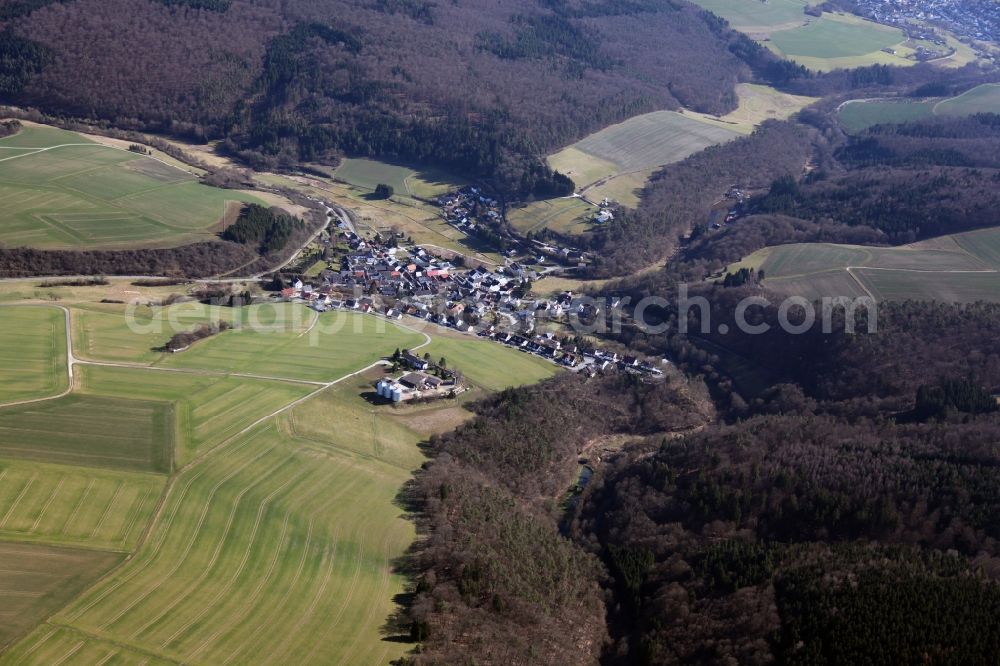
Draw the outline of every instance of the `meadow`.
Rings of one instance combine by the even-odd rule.
[[[242,373],[315,382],[328,382],[392,354],[398,348],[414,347],[424,341],[422,336],[384,320],[356,313],[338,311],[321,314],[315,328],[310,331],[294,332],[256,330],[250,327],[229,331],[198,343],[183,353],[166,355],[154,364],[158,367],[207,370],[230,373]]]
[[[806,17],[803,11],[808,3],[804,0],[770,0],[764,3],[759,0],[692,0],[698,5],[727,20],[734,29],[749,33],[767,33],[771,31],[801,25]]]
[[[518,231],[525,234],[547,228],[560,233],[577,234],[587,231],[594,225],[593,219],[598,208],[577,197],[562,198],[537,201],[517,207],[513,207],[508,210],[507,219]]]
[[[376,462],[362,461],[290,435],[283,418],[247,434],[200,465],[188,468],[177,478],[147,540],[133,558],[54,617],[53,623],[85,631],[81,639],[102,648],[121,643],[168,660],[204,663],[383,663],[403,653],[405,644],[382,640],[379,627],[393,608],[392,595],[400,590],[402,582],[391,572],[393,558],[401,554],[415,535],[392,502],[398,488],[408,477],[408,471]],[[324,434],[335,443],[340,436],[335,431]]]
[[[55,395],[67,388],[67,349],[64,314],[60,309],[39,307],[18,307],[5,309],[0,332],[0,404]]]
[[[138,471],[170,471],[174,439],[173,412],[168,403],[72,394],[65,397],[38,403],[0,408],[0,457]]]
[[[426,167],[413,168],[364,158],[345,158],[333,174],[335,178],[356,187],[373,192],[378,185],[383,183],[392,186],[396,194],[429,199],[451,191],[468,183],[451,174],[434,168]]]
[[[693,0],[699,5],[726,19],[736,29],[760,41],[777,53],[816,71],[828,71],[839,68],[851,68],[879,64],[902,66],[914,65],[915,60],[910,57],[914,52],[903,32],[896,28],[875,23],[853,15],[824,12],[821,17],[808,16],[804,11],[807,6],[814,4],[805,0],[770,0],[763,2],[756,0]],[[887,53],[881,49],[891,49],[895,53]]]
[[[134,368],[83,366],[77,368],[80,376],[80,393],[166,402],[173,403],[176,422],[176,446],[174,454],[177,466],[182,466],[198,455],[225,441],[274,411],[307,395],[314,387],[296,383],[238,377],[169,372],[155,372]]]
[[[854,17],[825,13],[821,18],[810,17],[808,24],[798,28],[774,32],[771,36],[771,43],[781,53],[794,58],[798,57],[819,60],[827,60],[858,57],[880,52],[884,48],[894,47],[907,40],[905,36],[898,28],[883,26]]]
[[[934,107],[934,114],[939,115],[955,115],[964,116],[982,113],[995,113],[1000,112],[1000,84],[983,84],[953,98],[942,101]]]
[[[789,95],[764,85],[738,84],[735,89],[739,100],[738,108],[725,116],[715,116],[689,111],[661,111],[640,115],[601,130],[550,156],[548,160],[551,167],[573,178],[579,191],[591,201],[599,202],[605,197],[630,207],[638,205],[640,192],[654,172],[664,166],[681,160],[708,147],[749,134],[761,123],[769,119],[785,119],[816,100],[810,97]],[[537,202],[511,212],[508,219],[522,232],[547,227],[563,233],[581,233],[589,228],[590,209],[583,209],[584,201],[571,204],[559,200],[552,202]]]
[[[119,563],[122,558],[121,554],[89,550],[58,548],[37,544],[13,543],[0,542],[0,560],[3,564],[0,574],[0,651],[4,650],[12,641],[60,608],[98,577]],[[69,652],[79,640],[74,640],[64,651],[53,654],[44,653],[37,655],[37,663],[56,664],[59,658],[65,657],[64,662],[73,655]],[[25,651],[19,654],[0,652],[0,661],[8,663],[22,663],[31,658],[31,654]]]
[[[443,335],[434,337],[432,343],[420,351],[429,353],[434,361],[445,358],[449,368],[461,371],[471,383],[491,391],[497,391],[510,387],[536,383],[555,374],[559,369],[555,364],[535,356],[486,340],[474,338],[456,338]]]
[[[0,140],[0,203],[7,214],[0,232],[0,247],[35,247],[43,249],[106,249],[168,247],[213,239],[229,202],[263,202],[249,194],[201,185],[192,174],[152,158],[92,141],[82,135],[46,126],[27,125],[17,134]]]
[[[948,302],[1000,301],[1000,229],[988,229],[932,239],[901,247],[887,248],[836,245],[821,243],[774,246],[759,251],[730,267],[730,271],[744,266],[764,272],[766,288],[786,295],[800,295],[812,299],[828,296],[871,296],[878,300],[936,300]]]
[[[0,541],[38,542],[57,545],[126,552],[135,547],[166,484],[166,477],[162,475],[85,468],[71,465],[59,465],[7,460],[0,461]]]
[[[293,304],[224,310],[226,320],[241,323],[263,320],[265,331],[235,330],[201,342],[180,355],[149,354],[167,332],[144,334],[128,330],[122,305],[70,302],[76,364],[74,391],[66,397],[0,409],[0,555],[17,564],[22,553],[32,553],[32,566],[5,566],[0,575],[0,614],[16,608],[16,621],[0,631],[0,643],[17,640],[0,658],[0,664],[107,663],[387,663],[411,647],[382,628],[405,584],[392,565],[416,536],[395,502],[398,491],[424,459],[418,444],[473,417],[463,405],[490,390],[536,381],[558,372],[555,365],[483,340],[433,328],[432,356],[445,356],[479,388],[451,401],[394,407],[373,398],[372,383],[386,371],[378,367],[350,376],[398,347],[419,347],[427,338],[388,322],[360,314],[317,315]],[[221,317],[218,312],[190,302],[167,307],[142,308],[141,323],[154,329],[172,319],[186,326]],[[71,292],[92,299],[120,284]],[[3,307],[0,318],[22,315],[22,308]],[[266,379],[232,375],[235,371],[286,378]],[[60,309],[30,308],[60,315]],[[315,330],[318,346],[308,344]]]
[[[942,100],[901,99],[897,100],[856,100],[843,105],[839,112],[839,119],[844,128],[851,132],[859,132],[878,124],[909,122],[937,116],[965,116],[980,113],[1000,113],[1000,84],[983,84],[953,98]]]

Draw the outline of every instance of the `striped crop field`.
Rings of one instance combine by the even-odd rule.
[[[156,351],[167,332],[129,328],[123,305],[86,302],[70,305],[74,383],[68,395],[0,408],[0,621],[0,664],[385,664],[412,649],[403,636],[387,635],[385,627],[407,582],[393,567],[417,535],[397,503],[398,492],[425,459],[419,444],[432,434],[449,431],[473,416],[463,405],[483,392],[539,380],[558,371],[554,365],[479,339],[431,329],[434,339],[367,314],[317,314],[294,305],[213,310],[192,303],[141,309],[138,323],[152,329],[171,322],[186,327],[223,318],[241,327],[199,342],[183,353],[168,355]],[[397,348],[425,349],[466,373],[478,389],[452,401],[391,407],[370,400],[372,382],[387,371],[376,363]],[[52,331],[65,330],[65,314],[57,308],[3,307],[0,316],[49,313]]]
[[[63,311],[56,308],[48,307],[20,307],[4,308],[0,314],[0,404],[55,395],[67,388],[66,355],[67,346]]]
[[[168,403],[93,396],[71,395],[55,400],[0,409],[0,456],[18,459],[140,471],[170,471],[174,435],[172,406]]]
[[[176,416],[176,463],[180,467],[194,456],[226,440],[275,410],[307,395],[314,387],[298,383],[173,372],[152,372],[148,370],[116,367],[84,366],[80,368],[81,393],[162,401],[173,403]]]
[[[93,469],[66,465],[57,465],[0,460],[0,540],[28,541],[126,552],[135,546],[166,483],[166,477],[161,475]]]
[[[331,454],[324,448],[290,436],[280,420],[254,431],[199,465],[181,472],[147,541],[131,560],[54,617],[53,624],[78,628],[91,649],[122,645],[168,661],[211,664],[326,663],[376,664],[400,655],[406,646],[382,640],[378,628],[392,609],[392,597],[401,583],[391,572],[391,562],[413,539],[412,529],[401,519],[391,500],[408,473],[392,466]]]
[[[13,641],[64,605],[98,577],[120,562],[122,558],[121,554],[90,550],[60,548],[38,544],[12,543],[0,542],[0,652]],[[9,662],[11,652],[0,656],[0,660],[10,663],[24,663],[17,655]],[[38,663],[57,664],[56,658]]]

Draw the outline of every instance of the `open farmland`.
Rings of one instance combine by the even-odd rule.
[[[160,475],[105,470],[66,465],[58,465],[0,460],[0,540],[13,540],[126,552],[135,547],[165,485],[167,477]]]
[[[585,193],[592,200],[614,195],[622,204],[634,206],[638,200],[637,192],[657,167],[679,161],[710,146],[740,137],[738,132],[719,123],[711,123],[674,111],[658,111],[635,117],[597,132],[549,157],[547,162],[555,169],[573,178],[580,192]],[[549,213],[533,204],[525,208],[522,216],[527,220],[520,225],[528,227],[531,221],[545,218]],[[578,232],[580,222],[562,222],[563,227]],[[624,184],[614,182],[624,179]]]
[[[355,313],[332,312],[321,315],[315,328],[307,332],[275,332],[257,331],[250,328],[230,331],[198,343],[186,352],[167,355],[156,365],[160,367],[197,369],[231,373],[242,373],[317,382],[330,381],[393,353],[396,348],[415,346],[423,341],[423,337],[387,321]]]
[[[765,3],[758,0],[692,0],[698,5],[727,20],[734,29],[749,33],[768,33],[772,31],[802,25],[806,17],[803,11],[808,3],[804,0],[770,0]]]
[[[948,302],[1000,301],[1000,229],[989,229],[943,237],[896,248],[884,248],[837,245],[821,243],[784,245],[766,248],[751,255],[728,270],[746,267],[764,271],[766,288],[779,293],[817,298],[825,296],[851,296],[869,295],[878,300],[937,300]]]
[[[165,403],[93,396],[70,395],[59,399],[26,405],[0,408],[0,456],[18,459],[140,471],[169,471],[174,438],[173,413],[170,405]]]
[[[187,373],[155,372],[132,368],[83,366],[78,369],[81,377],[81,393],[171,402],[174,406],[177,432],[175,458],[178,466],[185,464],[195,456],[235,435],[261,418],[309,393],[314,387],[297,383]]]
[[[42,569],[8,566],[10,582],[0,572],[0,590],[14,592],[18,619],[1,639],[21,639],[0,656],[0,664],[46,664],[112,660],[105,663],[385,663],[410,649],[404,641],[386,639],[382,627],[404,585],[392,566],[416,536],[394,502],[397,492],[424,458],[417,444],[472,417],[462,405],[487,391],[536,381],[557,372],[556,365],[476,338],[430,327],[434,340],[373,316],[343,313],[319,315],[295,304],[212,310],[193,303],[140,309],[139,330],[128,329],[123,304],[70,303],[76,382],[69,396],[0,409],[0,549],[31,549]],[[393,407],[372,399],[371,383],[385,371],[377,367],[352,375],[398,347],[428,351],[466,373],[478,389],[455,400]],[[218,319],[261,326],[226,332],[173,356],[154,352],[174,323],[183,328]],[[56,307],[0,307],[0,324],[27,312],[51,314],[52,330],[64,330],[63,312]],[[97,564],[69,565],[64,553],[92,557]],[[98,298],[114,285],[66,294]],[[95,583],[95,579],[121,560],[122,552],[131,554],[120,567]],[[60,553],[51,571],[44,562],[50,551]],[[65,566],[80,574],[68,581]]]
[[[508,221],[521,233],[527,233],[547,228],[560,233],[577,234],[588,230],[593,223],[593,216],[599,209],[576,196],[532,202],[526,205],[509,209],[507,215]]]
[[[780,53],[795,58],[822,60],[858,57],[880,52],[884,48],[893,47],[905,41],[905,35],[897,28],[880,25],[854,17],[829,14],[825,14],[819,18],[810,17],[808,24],[796,29],[778,31],[771,35],[771,43]]]
[[[875,23],[850,14],[824,13],[820,18],[805,14],[806,6],[817,4],[803,0],[770,0],[764,3],[757,0],[693,0],[699,5],[726,19],[736,29],[760,41],[777,53],[816,71],[828,71],[839,68],[851,68],[879,64],[902,66],[914,65],[915,60],[909,57],[914,53],[904,33],[896,28]],[[881,49],[895,51],[890,53]]]
[[[231,190],[223,190],[200,184],[190,173],[149,157],[94,142],[84,136],[48,127],[29,125],[16,135],[0,139],[0,204],[5,210],[5,220],[0,230],[0,246],[13,247],[25,246],[46,249],[110,249],[152,247],[167,247],[211,239],[226,210],[227,202],[260,202],[256,197]]]
[[[521,352],[489,341],[472,338],[456,338],[443,335],[434,337],[432,343],[424,349],[436,361],[442,357],[446,359],[448,367],[461,371],[474,384],[491,391],[498,391],[509,387],[535,383],[552,376],[558,371],[558,366],[534,355]]]
[[[59,548],[37,544],[0,543],[0,651],[6,647],[15,639],[60,608],[100,576],[120,562],[121,554],[97,551]],[[70,657],[70,650],[78,640],[67,646],[66,651],[50,655],[47,661],[37,663],[56,664],[59,657]],[[29,656],[24,654],[6,663],[23,663]],[[7,661],[1,655],[0,660]]]
[[[934,107],[934,114],[939,115],[956,115],[963,116],[981,113],[1000,113],[1000,84],[983,84],[951,99],[942,101]]]
[[[789,95],[764,85],[738,84],[735,89],[740,103],[736,110],[724,116],[715,116],[684,110],[678,112],[662,111],[641,115],[604,129],[548,157],[549,165],[574,179],[579,191],[592,202],[607,198],[632,207],[638,204],[640,192],[654,172],[661,167],[681,160],[708,147],[751,133],[761,123],[769,119],[785,119],[816,100],[810,97]],[[510,220],[521,232],[546,227],[564,233],[579,233],[588,229],[590,215],[581,210],[575,217],[564,211],[546,209],[542,204],[558,202],[537,202],[511,213]]]
[[[673,111],[659,111],[637,116],[588,136],[565,150],[550,157],[549,162],[554,168],[584,183],[619,173],[643,170],[679,161],[707,147],[736,138],[739,134],[721,127],[713,127]],[[608,174],[609,165],[616,170]]]
[[[66,356],[67,349],[64,313],[57,308],[19,307],[6,309],[0,330],[0,404],[55,395],[67,388]]]
[[[408,195],[421,198],[430,198],[438,196],[466,184],[451,174],[436,169],[424,167],[415,168],[362,158],[345,158],[334,173],[334,177],[349,184],[364,190],[374,191],[378,184],[386,184],[392,186],[397,195]]]
[[[849,131],[858,132],[878,124],[901,123],[924,119],[934,116],[963,116],[981,113],[1000,113],[1000,84],[983,84],[953,98],[942,100],[899,99],[871,100],[855,100],[843,105],[839,112],[840,123]]]
[[[415,536],[392,501],[409,472],[385,464],[360,461],[289,435],[281,419],[244,436],[200,465],[180,473],[148,540],[129,562],[57,615],[53,622],[86,631],[81,640],[131,645],[168,660],[207,663],[383,663],[403,653],[405,644],[382,641],[378,628],[393,608],[392,596],[402,584],[391,572],[391,560],[402,552]],[[337,440],[333,431],[325,436]]]

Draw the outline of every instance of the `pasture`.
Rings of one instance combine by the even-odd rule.
[[[550,165],[582,184],[588,184],[602,178],[622,173],[647,169],[679,161],[709,146],[728,141],[738,137],[739,133],[720,127],[715,127],[673,111],[658,111],[637,116],[594,133],[549,158]]]
[[[378,184],[383,183],[392,186],[396,195],[432,198],[453,190],[466,184],[463,180],[441,170],[427,167],[413,168],[365,158],[345,158],[333,174],[334,178],[366,191],[373,192]]]
[[[0,541],[38,542],[58,545],[126,552],[134,548],[151,515],[166,482],[166,476],[150,474],[104,470],[74,466],[0,460]]]
[[[56,611],[100,576],[120,562],[122,555],[98,551],[58,548],[38,544],[0,543],[0,652],[14,640],[26,633],[39,622]],[[23,663],[30,655],[10,652],[0,656],[1,663]],[[51,655],[51,660],[36,663],[56,664],[55,657],[61,655]]]
[[[771,35],[771,43],[782,53],[788,56],[815,59],[835,59],[865,56],[902,43],[906,40],[904,33],[897,28],[875,24],[858,18],[825,13],[821,18],[810,17],[808,24],[795,29],[778,31]]]
[[[803,24],[806,17],[804,10],[808,3],[804,0],[770,0],[764,3],[759,0],[692,0],[698,5],[727,20],[734,29],[749,33],[768,33],[775,30],[788,28]]]
[[[607,197],[629,206],[637,205],[642,187],[657,168],[683,159],[710,146],[738,138],[738,125],[729,126],[723,121],[685,112],[659,111],[633,117],[621,123],[607,127],[548,157],[549,166],[574,179],[579,191],[595,202]],[[584,202],[559,200],[547,208],[535,203],[510,214],[510,221],[522,231],[548,227],[564,233],[579,233],[588,229],[591,210],[583,208]]]
[[[110,249],[173,246],[212,239],[230,201],[261,202],[251,195],[202,185],[188,172],[149,157],[93,142],[81,135],[49,127],[29,125],[16,135],[0,139],[0,202],[6,213],[4,225],[0,226],[0,247],[34,247],[44,249]]]
[[[409,473],[394,466],[343,454],[325,445],[346,437],[335,430],[326,433],[320,445],[295,437],[282,418],[245,436],[198,465],[180,473],[147,540],[132,559],[56,615],[53,623],[81,630],[83,644],[106,641],[134,646],[153,656],[176,661],[208,663],[383,663],[404,653],[406,644],[384,640],[379,628],[393,608],[392,595],[401,591],[402,581],[392,573],[392,562],[414,539],[413,527],[401,518],[392,500]]]
[[[174,455],[177,466],[183,466],[195,456],[225,441],[274,411],[307,395],[314,388],[307,385],[277,381],[171,372],[163,372],[129,368],[92,366],[79,366],[80,392],[87,394],[168,402],[173,404],[176,421],[176,447]]]
[[[196,369],[230,373],[240,373],[316,382],[329,382],[392,354],[395,349],[416,346],[424,340],[422,336],[381,319],[356,313],[337,311],[321,314],[312,331],[294,332],[260,330],[250,327],[229,331],[200,342],[185,352],[166,355],[156,363],[156,367]]]
[[[845,104],[840,110],[838,115],[840,122],[847,131],[856,133],[878,124],[903,123],[920,120],[934,116],[934,103],[917,101],[910,99],[903,100],[880,100],[868,101],[858,100]]]
[[[837,245],[821,243],[774,246],[756,252],[730,267],[730,271],[743,267],[765,272],[765,287],[775,292],[814,299],[826,296],[871,296],[878,300],[936,300],[948,302],[1000,301],[1000,229],[987,229],[933,239],[900,247],[886,248]]]
[[[598,209],[580,198],[566,197],[568,198],[551,199],[532,202],[515,208],[509,208],[507,216],[508,220],[521,234],[548,228],[560,233],[577,234],[585,232],[593,226],[593,218]]]
[[[1000,113],[1000,84],[983,84],[953,98],[940,102],[934,108],[934,114],[939,115],[951,115],[964,116],[982,113]]]
[[[806,107],[816,102],[819,98],[784,93],[772,87],[758,84],[740,83],[735,88],[739,102],[737,109],[723,116],[715,116],[684,110],[684,115],[708,122],[717,126],[746,134],[752,133],[756,127],[766,120],[784,120]]]
[[[392,567],[416,536],[396,503],[397,492],[425,458],[417,445],[432,434],[450,430],[472,417],[463,406],[482,391],[431,404],[394,407],[373,399],[371,383],[385,372],[380,367],[346,377],[399,348],[416,348],[426,337],[376,317],[352,313],[317,314],[293,304],[214,311],[193,303],[140,309],[139,323],[151,331],[129,330],[122,304],[73,303],[72,328],[77,357],[74,391],[65,397],[0,409],[0,554],[6,563],[0,577],[0,613],[17,615],[0,642],[24,637],[0,656],[0,664],[104,663],[387,663],[411,648],[383,628],[405,583]],[[431,353],[464,372],[475,385],[491,390],[536,381],[557,372],[557,366],[499,345],[435,328]],[[168,336],[171,320],[182,328],[222,317],[243,327],[200,342],[181,354],[150,352]],[[9,547],[33,553],[38,568],[6,565]],[[331,386],[311,384],[344,379]],[[289,381],[251,376],[289,377]]]
[[[168,403],[72,394],[62,398],[32,404],[0,408],[0,456],[17,459],[137,471],[170,471],[174,436],[173,411]]]
[[[593,202],[608,198],[630,207],[638,205],[641,190],[656,170],[663,166],[679,161],[710,146],[729,141],[751,132],[767,119],[785,119],[813,102],[815,98],[785,94],[767,86],[751,84],[738,84],[736,88],[739,104],[737,109],[723,117],[688,111],[661,111],[640,115],[598,131],[548,157],[550,167],[573,178],[579,191]],[[588,229],[585,218],[531,204],[512,213],[509,220],[522,231],[547,227],[565,233],[579,233]]]
[[[926,99],[870,100],[857,100],[844,104],[839,111],[839,119],[844,128],[851,132],[859,132],[878,124],[903,123],[938,116],[965,116],[980,113],[1000,113],[1000,84],[983,84],[955,97],[943,100]]]
[[[61,309],[49,307],[20,307],[0,307],[0,400],[0,404],[55,395],[67,388],[67,349],[64,314]]]
[[[435,336],[431,344],[420,351],[429,353],[436,363],[442,357],[446,359],[448,368],[460,371],[474,384],[489,391],[498,391],[509,387],[535,383],[557,374],[558,366],[537,356],[529,354],[483,339],[468,337]]]

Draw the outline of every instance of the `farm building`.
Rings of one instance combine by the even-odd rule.
[[[412,372],[393,380],[380,380],[375,385],[377,394],[395,403],[403,402],[419,398],[434,398],[443,397],[455,392],[464,391],[464,386],[454,378],[447,381],[424,373]]]

